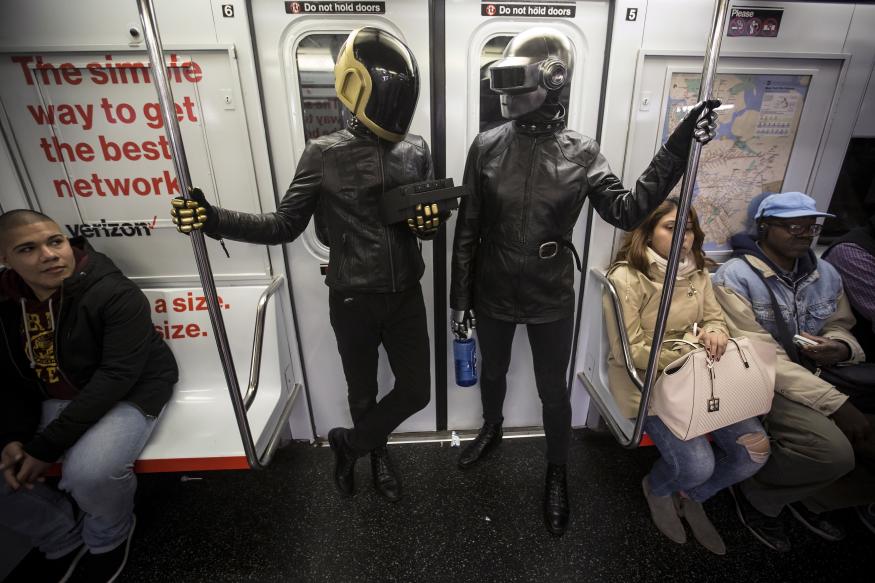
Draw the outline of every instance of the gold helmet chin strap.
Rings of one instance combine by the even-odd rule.
[[[355,58],[354,48],[356,37],[362,29],[358,28],[352,32],[342,47],[335,66],[335,90],[340,101],[369,129],[380,138],[390,141],[399,142],[404,139],[405,135],[387,131],[369,118],[365,112],[372,90],[372,82],[370,74],[364,65]]]

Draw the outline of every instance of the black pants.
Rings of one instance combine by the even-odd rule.
[[[537,388],[543,410],[543,423],[547,444],[547,459],[550,464],[566,464],[571,428],[571,412],[570,397],[566,384],[566,374],[570,355],[573,330],[573,318],[569,318],[543,324],[530,324],[526,326],[532,353]],[[477,334],[483,361],[480,381],[483,415],[485,422],[496,423],[503,421],[502,410],[507,388],[506,377],[510,362],[512,345],[516,324],[477,315]]]
[[[354,425],[349,445],[362,454],[385,444],[390,433],[406,419],[426,406],[430,400],[430,355],[426,313],[421,288],[418,284],[413,288],[399,293],[377,294],[360,294],[329,291],[330,317],[348,386],[348,402]],[[377,403],[378,348],[381,343],[385,348],[395,380],[394,389]]]

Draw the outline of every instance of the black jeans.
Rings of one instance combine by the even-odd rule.
[[[363,453],[384,445],[390,433],[403,421],[426,406],[430,400],[430,355],[426,313],[420,284],[403,292],[382,294],[365,294],[329,291],[330,317],[348,386],[348,401],[354,427],[350,435],[349,445],[358,452]],[[377,403],[378,348],[381,343],[385,348],[395,380],[394,389]]]
[[[566,464],[571,428],[571,413],[570,396],[566,384],[566,374],[570,355],[573,330],[573,318],[569,318],[543,324],[530,324],[526,326],[532,353],[537,388],[543,409],[543,423],[547,444],[547,459],[550,464]],[[510,362],[512,345],[516,324],[477,315],[477,329],[483,363],[480,382],[484,421],[491,423],[503,422],[502,408],[506,393],[506,375]]]

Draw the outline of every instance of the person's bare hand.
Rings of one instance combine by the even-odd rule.
[[[6,445],[0,454],[0,471],[2,471],[4,480],[11,489],[16,491],[22,486],[16,478],[20,464],[24,459],[26,455],[21,442],[14,441]]]
[[[697,339],[705,348],[710,358],[714,360],[719,361],[722,356],[725,352],[729,340],[727,335],[721,331],[717,330],[711,330],[709,331],[703,330],[698,334]]]
[[[818,343],[812,346],[802,346],[798,349],[802,354],[809,358],[819,366],[829,366],[848,360],[851,356],[848,346],[844,343],[829,338],[813,335],[803,331],[800,335]]]
[[[52,462],[45,462],[29,455],[25,451],[24,457],[20,463],[18,472],[16,478],[20,485],[28,489],[33,489],[35,483],[45,481],[45,475],[52,466]]]

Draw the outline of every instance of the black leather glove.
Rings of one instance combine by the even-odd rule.
[[[180,196],[171,200],[172,207],[170,212],[172,221],[176,226],[178,231],[185,234],[189,234],[194,229],[202,229],[207,221],[212,211],[211,206],[199,188],[191,188],[189,192],[191,199],[187,200]]]
[[[441,210],[440,203],[435,202],[423,205],[421,204],[417,205],[414,210],[415,216],[407,219],[408,228],[418,237],[422,239],[432,239],[437,233],[441,224],[447,220],[451,215],[451,211],[445,210]]]
[[[457,338],[461,340],[469,337],[471,332],[476,328],[476,320],[473,309],[467,310],[453,310],[451,316],[451,330]]]
[[[721,100],[713,99],[697,103],[685,116],[666,141],[666,147],[672,154],[685,159],[689,153],[692,138],[704,145],[716,137],[717,115],[714,110],[721,105]]]

